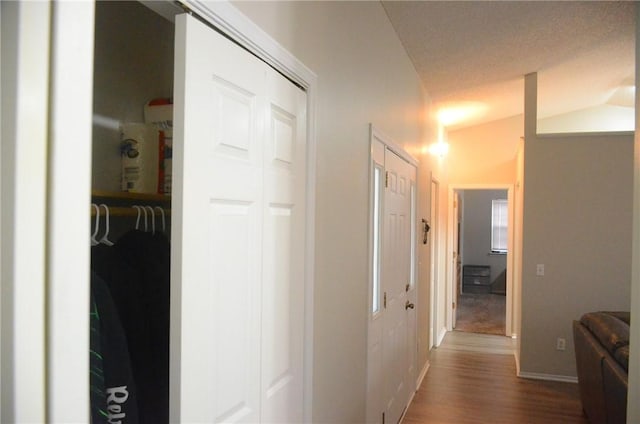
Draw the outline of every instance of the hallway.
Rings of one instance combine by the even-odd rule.
[[[440,347],[432,351],[429,370],[419,390],[416,394],[402,422],[406,424],[451,423],[529,423],[588,423],[582,413],[577,384],[524,379],[517,377],[514,356],[515,340],[505,337],[456,332],[448,332]]]
[[[455,330],[471,333],[476,333],[489,334],[505,336],[506,307],[506,299],[504,295],[487,293],[485,294],[461,293],[458,298],[457,306],[455,311],[457,317]]]

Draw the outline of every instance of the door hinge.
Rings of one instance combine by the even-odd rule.
[[[387,171],[385,171],[385,188],[388,188],[389,178],[389,172]]]
[[[452,304],[452,308],[455,309],[456,309],[456,304],[454,301]]]
[[[383,299],[383,305],[386,310],[387,304],[387,294],[388,293],[384,292]]]

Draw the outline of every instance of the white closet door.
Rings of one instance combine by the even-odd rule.
[[[262,62],[192,17],[183,15],[176,18],[175,120],[172,281],[171,420],[183,422],[231,422],[302,421],[302,358],[303,322],[305,134],[304,94]]]
[[[267,114],[264,150],[264,198],[263,211],[264,217],[262,287],[262,385],[262,422],[303,422],[303,360],[305,223],[306,96],[304,92],[267,66]]]

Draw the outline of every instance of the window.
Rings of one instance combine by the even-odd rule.
[[[492,202],[491,237],[491,252],[496,253],[507,253],[508,233],[507,231],[508,227],[508,204],[506,199],[494,199]]]
[[[411,241],[411,247],[410,268],[409,273],[410,277],[410,281],[409,283],[411,288],[415,287],[416,279],[416,186],[414,182],[411,182],[411,189],[410,193],[411,197],[411,209],[410,213],[411,219],[410,233]]]

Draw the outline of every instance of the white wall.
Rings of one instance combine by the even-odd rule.
[[[521,220],[522,185],[518,185],[523,167],[524,155],[522,145],[522,138],[524,134],[524,115],[516,115],[511,117],[449,132],[448,137],[450,149],[447,159],[449,163],[448,173],[450,186],[455,187],[473,186],[475,188],[515,187],[512,204],[514,215],[514,228],[513,251],[511,257],[511,264],[507,264],[507,269],[511,266],[511,285],[506,289],[512,291],[507,300],[507,313],[512,306],[511,330],[513,335],[519,335],[520,293],[521,243],[521,233],[517,225]]]
[[[94,120],[93,131],[92,174],[92,187],[99,190],[121,191],[121,177],[120,134],[118,123],[144,121],[143,110],[145,103],[154,98],[173,96],[173,51],[174,25],[138,2],[96,2],[94,89],[94,113],[103,119]],[[104,126],[104,122],[113,124]]]
[[[634,131],[635,125],[635,112],[634,108],[606,104],[597,106],[550,117],[539,119],[537,125],[537,130],[538,134],[551,133],[599,132]]]
[[[381,5],[376,2],[236,2],[235,6],[318,75],[317,134],[316,243],[315,282],[313,422],[363,422],[365,418],[368,290],[368,263],[369,147],[368,124],[372,123],[422,162],[419,171],[419,217],[428,216],[428,182],[424,180],[431,170],[438,172],[437,166],[426,164],[431,160],[421,156],[422,149],[434,132],[425,109],[428,103],[420,82]],[[419,290],[423,291],[428,273],[422,273],[428,251],[426,246],[419,249],[421,274]],[[426,353],[421,352],[421,360],[426,362]]]
[[[449,179],[452,184],[513,184],[515,180],[515,161],[519,139],[524,135],[524,118],[522,114],[507,118],[449,132],[448,137],[450,148],[447,158],[449,162]]]

